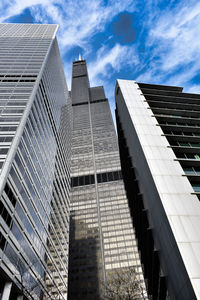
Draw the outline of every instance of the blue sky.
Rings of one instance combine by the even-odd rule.
[[[102,1],[94,0],[0,0],[0,22],[13,23],[55,23],[60,25],[57,35],[69,90],[71,89],[71,69],[72,61],[81,53],[87,61],[91,86],[104,85],[106,94],[110,101],[112,110],[114,109],[114,90],[116,79],[131,79],[141,82],[165,84],[183,86],[185,92],[200,92],[200,0],[131,0],[108,0]]]

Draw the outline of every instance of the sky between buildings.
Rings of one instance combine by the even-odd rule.
[[[116,79],[131,79],[141,82],[183,86],[185,92],[200,92],[200,0],[194,0],[110,0],[101,1],[97,0],[0,0],[0,23],[40,23],[59,24],[59,29],[57,35],[69,90],[71,90],[71,71],[72,61],[81,54],[87,61],[91,86],[104,85],[106,94],[110,101],[112,112],[114,111],[114,90]]]

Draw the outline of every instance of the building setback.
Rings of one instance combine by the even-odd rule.
[[[136,271],[140,273],[141,281],[143,280],[141,266],[127,200],[122,179],[118,147],[117,139],[110,111],[109,104],[104,92],[104,88],[101,86],[90,88],[86,64],[85,59],[73,62],[71,95],[73,112],[72,117],[73,121],[72,138],[71,181],[72,186],[71,195],[70,226],[69,276],[69,300],[88,299],[92,300],[97,299],[105,293],[102,290],[104,284],[110,273],[117,269],[127,268],[131,266],[137,266]]]
[[[3,300],[10,299],[20,299],[21,294],[30,299],[67,299],[68,248],[69,199],[70,181],[69,169],[70,147],[70,101],[67,105],[67,89],[56,38],[57,25],[4,24],[0,24],[0,166],[1,170],[0,177],[0,294]]]
[[[168,296],[173,300],[187,300],[200,299],[200,205],[199,201],[200,187],[200,95],[183,93],[182,88],[169,86],[138,83],[126,80],[118,80],[116,86],[116,111],[120,153],[123,177],[135,228],[138,245],[141,255],[141,261],[144,267],[144,276],[147,281],[148,293],[154,299],[164,299]]]

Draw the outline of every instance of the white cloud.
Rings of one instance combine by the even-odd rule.
[[[12,1],[8,0],[2,2],[1,5],[0,10],[1,8],[1,13],[0,22],[4,22],[7,19],[14,16],[19,14],[23,12],[24,9],[37,5],[41,5],[47,6],[56,1],[52,0],[30,0],[26,1],[20,0],[16,0]]]
[[[165,54],[162,61],[162,66],[163,70],[167,70],[175,67],[181,64],[185,64],[192,61],[197,60],[197,56],[199,56],[200,48],[199,28],[200,20],[200,3],[198,3],[194,6],[184,6],[176,15],[170,14],[168,17],[167,15],[160,19],[155,28],[155,30],[152,30],[151,33],[154,37],[159,38],[164,42],[163,47],[161,46],[159,50],[164,50]],[[165,50],[161,49],[165,46]]]
[[[95,60],[91,61],[88,65],[88,70],[91,87],[92,86],[104,85],[106,96],[109,100],[113,120],[115,120],[115,114],[114,112],[115,108],[114,93],[116,80],[117,78],[113,80],[111,77],[114,73],[119,72],[127,67],[135,68],[139,65],[139,60],[134,47],[132,46],[128,46],[117,44],[110,49],[103,45],[98,51]]]
[[[97,53],[97,55],[96,60],[91,62],[88,67],[90,76],[90,80],[93,84],[98,80],[99,75],[102,75],[108,78],[114,73],[112,72],[118,72],[121,70],[119,69],[124,69],[125,65],[132,65],[133,68],[133,66],[138,64],[139,62],[137,55],[133,46],[123,46],[119,44],[115,44],[114,48],[109,49],[104,46],[101,47]]]
[[[22,13],[24,9],[29,8],[35,22],[38,23],[54,23],[59,24],[59,29],[57,33],[58,41],[62,56],[63,55],[72,48],[78,46],[83,48],[83,56],[88,57],[92,49],[91,39],[96,33],[104,31],[106,24],[111,22],[116,15],[125,10],[132,12],[135,8],[135,3],[131,0],[122,1],[118,0],[109,0],[105,6],[103,1],[99,0],[86,0],[82,1],[76,0],[30,0],[26,1],[22,0],[7,0],[0,6],[1,14],[0,22],[2,22],[9,18]],[[92,68],[92,74],[89,74],[91,78],[97,77],[98,73],[102,73],[109,63],[115,70],[119,69],[116,59],[122,59],[122,55],[126,55],[129,51],[126,48],[116,44],[108,53],[108,49],[104,49],[103,58],[100,58],[101,62],[98,65],[96,69]],[[68,82],[70,83],[69,70],[71,71],[71,62],[65,60],[63,63]]]
[[[85,49],[85,53],[89,52],[90,44],[90,40],[93,35],[104,30],[106,23],[111,21],[114,16],[125,9],[131,9],[132,5],[132,1],[128,0],[124,4],[119,1],[108,1],[108,6],[103,6],[102,1],[98,0],[94,1],[86,0],[82,2],[69,0],[62,6],[63,12],[62,22],[58,22],[60,25],[60,31],[59,36],[60,46],[65,49],[72,48],[75,44]],[[52,18],[56,21],[57,21],[57,18]]]
[[[200,85],[193,85],[189,87],[185,86],[187,87],[184,87],[184,92],[191,93],[200,93]]]
[[[158,80],[155,76],[154,71],[150,69],[151,70],[148,70],[144,73],[143,73],[138,76],[134,80],[138,82],[151,83],[156,82],[154,83],[158,82]]]
[[[187,2],[182,0],[178,5],[172,8],[166,9],[161,12],[157,9],[157,15],[151,24],[151,28],[146,42],[147,50],[149,50],[148,56],[148,68],[144,74],[139,77],[142,81],[163,82],[167,84],[184,85],[194,77],[200,70],[200,62],[199,58],[200,48],[199,27],[200,21],[200,3],[196,1]]]
[[[193,66],[187,68],[183,68],[183,71],[181,71],[171,75],[166,81],[168,85],[180,85],[184,86],[193,78],[200,68],[200,64],[193,64]]]
[[[60,46],[67,49],[76,45],[87,48],[88,42],[92,36],[97,32],[103,31],[106,23],[111,21],[114,16],[125,10],[133,11],[134,7],[133,1],[129,0],[122,2],[118,0],[110,0],[107,5],[103,6],[103,1],[99,0],[86,0],[82,1],[76,0],[27,0],[29,1],[20,0],[10,1],[8,0],[3,2],[2,6],[0,7],[1,11],[1,15],[0,22],[2,22],[9,18],[22,13],[24,9],[29,8],[31,11],[32,15],[36,22],[46,23],[50,22],[55,23],[60,25],[60,29],[58,33]]]

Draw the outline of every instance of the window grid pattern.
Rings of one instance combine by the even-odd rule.
[[[72,184],[70,217],[70,244],[69,277],[69,297],[71,300],[86,299],[99,299],[100,289],[105,278],[110,275],[113,270],[132,266],[136,266],[140,275],[142,276],[142,272],[128,205],[123,183],[121,179],[121,171],[117,139],[107,98],[103,102],[102,100],[105,96],[103,87],[98,87],[89,89],[91,93],[89,102],[87,92],[84,97],[85,86],[81,95],[82,79],[78,83],[78,78],[76,73],[76,82],[72,79],[73,130],[72,131],[72,149],[71,172]],[[85,72],[85,61],[81,61],[73,63],[73,68],[79,64],[81,77],[87,76],[87,72]],[[78,85],[77,90],[81,94],[80,99],[73,99],[73,89]]]
[[[69,168],[71,133],[71,113],[70,102],[67,102],[67,89],[62,69],[61,61],[56,39],[52,45],[45,68],[24,129],[4,190],[1,196],[1,207],[3,204],[1,219],[3,226],[1,230],[1,250],[12,266],[8,275],[20,287],[20,279],[15,275],[22,272],[22,277],[25,287],[25,293],[28,298],[41,299],[43,294],[43,299],[66,299],[67,295],[68,269],[68,251],[69,197],[70,185]],[[19,31],[15,36],[21,32],[31,41],[35,40],[28,38],[31,30],[35,35],[36,44],[44,39],[44,54],[41,52],[41,64],[55,30],[55,26],[36,26],[28,25],[33,29],[29,30],[26,24],[23,30],[19,25]],[[28,46],[24,45],[28,52]],[[41,49],[37,49],[38,55]],[[0,267],[5,265],[1,262]]]
[[[14,136],[27,103],[47,52],[51,42],[56,26],[35,25],[31,27],[27,24],[1,24],[0,29],[0,129],[0,169],[2,168]]]

